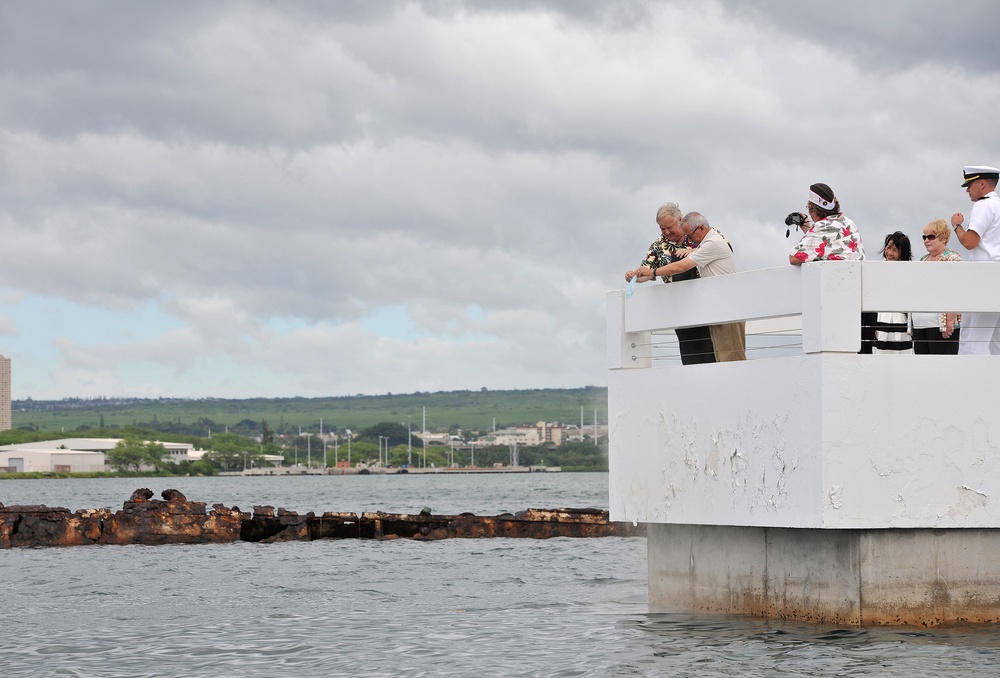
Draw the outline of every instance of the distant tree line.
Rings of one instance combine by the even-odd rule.
[[[489,390],[422,392],[407,394],[318,397],[224,399],[218,398],[145,398],[123,397],[67,398],[60,400],[15,400],[11,403],[14,427],[26,426],[32,430],[83,431],[89,427],[104,428],[140,426],[166,433],[205,436],[229,426],[229,432],[252,436],[260,435],[259,422],[265,418],[278,436],[295,435],[300,429],[316,432],[321,422],[325,422],[324,430],[337,430],[333,424],[356,431],[380,422],[418,421],[422,410],[429,415],[436,430],[449,421],[456,422],[466,431],[512,426],[535,421],[578,421],[584,409],[589,421],[593,410],[606,420],[606,387],[586,387],[574,389],[541,389],[498,391]]]

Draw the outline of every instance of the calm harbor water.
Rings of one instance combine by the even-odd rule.
[[[645,539],[578,539],[546,540],[345,541],[153,547],[91,547],[1,550],[3,639],[0,643],[0,676],[273,676],[983,676],[1000,674],[1000,631],[975,627],[940,630],[830,628],[744,619],[646,613]],[[487,476],[115,479],[0,481],[0,501],[7,504],[118,508],[136,487],[178,488],[193,500],[236,505],[270,504],[296,510],[367,510],[499,513],[533,507],[607,507],[607,474],[566,474]]]

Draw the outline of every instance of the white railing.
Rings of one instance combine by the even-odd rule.
[[[608,369],[644,368],[652,365],[653,334],[667,332],[676,328],[748,321],[748,336],[757,332],[792,331],[801,328],[803,353],[856,353],[860,348],[861,311],[943,312],[1000,311],[1000,266],[990,263],[916,262],[838,261],[765,269],[665,285],[661,283],[638,285],[631,300],[622,289],[607,293]]]

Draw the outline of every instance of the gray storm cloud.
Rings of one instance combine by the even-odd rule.
[[[1000,163],[998,135],[989,120],[1000,101],[1000,78],[988,52],[999,11],[984,1],[951,6],[928,2],[844,3],[631,2],[151,3],[9,2],[0,8],[0,225],[5,255],[0,290],[17,304],[0,305],[1,351],[22,366],[14,397],[57,397],[99,394],[254,396],[604,384],[604,292],[619,287],[657,233],[652,215],[664,200],[702,212],[733,241],[740,269],[783,265],[788,258],[782,217],[803,205],[809,183],[828,182],[869,241],[898,228],[915,236],[924,224],[968,204],[956,178],[965,163]],[[59,329],[38,321],[46,299],[111,318],[99,338],[72,322]],[[169,322],[142,332],[131,326],[138,310],[152,307]]]

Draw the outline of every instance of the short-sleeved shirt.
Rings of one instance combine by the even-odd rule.
[[[959,262],[962,261],[962,257],[956,252],[946,247],[945,248],[937,261]],[[930,254],[927,254],[920,258],[921,262],[929,260]]]
[[[676,253],[677,249],[684,248],[693,248],[697,246],[686,236],[681,243],[676,243],[661,236],[651,244],[646,256],[640,265],[654,270],[680,260]],[[662,282],[669,283],[675,278],[679,280],[697,276],[696,271],[693,275],[661,276]]]
[[[980,243],[976,247],[969,251],[968,261],[1000,261],[1000,198],[994,190],[974,203],[970,215],[967,230],[976,232],[980,237]]]
[[[823,260],[864,260],[865,256],[860,234],[853,222],[841,213],[815,222],[791,250],[791,256],[804,263]]]
[[[687,257],[697,265],[701,278],[719,275],[731,274],[736,272],[734,255],[732,249],[724,238],[714,228],[710,228],[708,232],[698,245],[697,249],[692,252]]]

